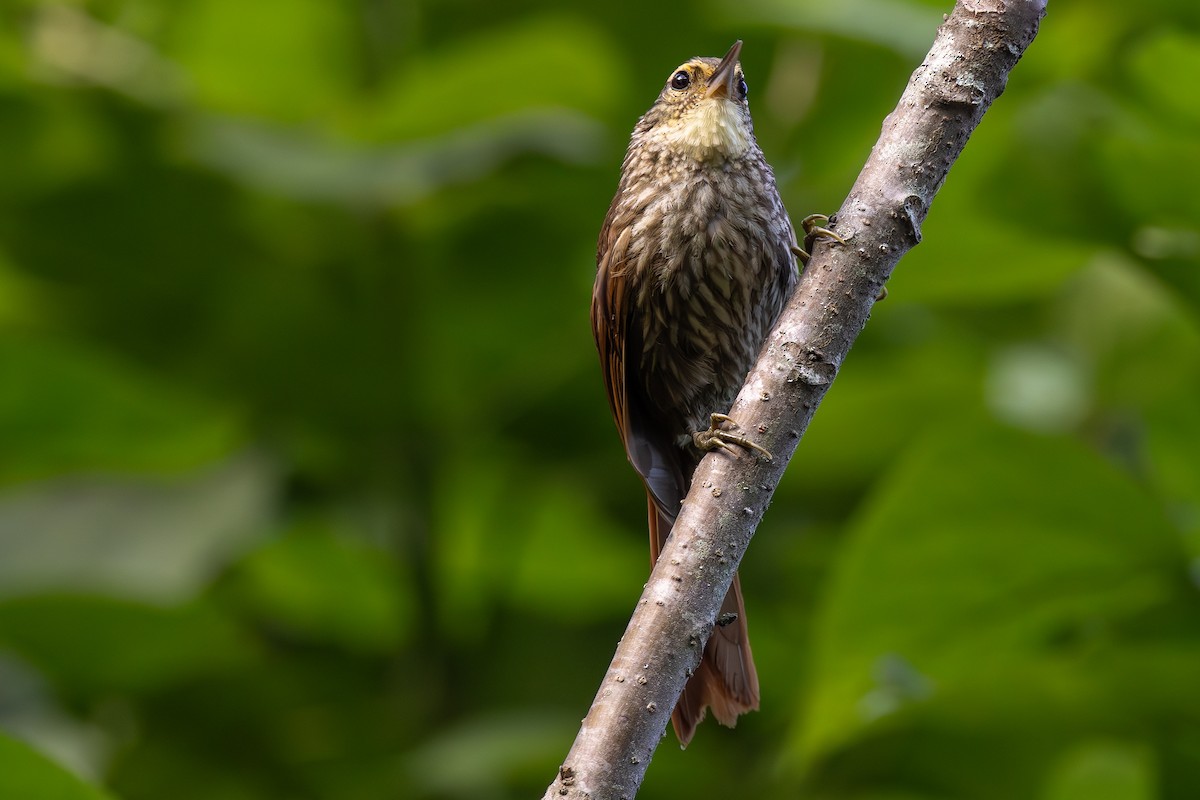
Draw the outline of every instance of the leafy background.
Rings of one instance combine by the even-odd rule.
[[[331,0],[7,0],[0,10],[0,740],[0,795],[8,799],[509,798],[539,796],[567,749],[647,572],[642,500],[611,427],[586,319],[595,243],[629,130],[675,64],[743,38],[757,131],[793,213],[835,210],[949,4],[903,0],[654,4],[614,1],[571,10],[546,2]],[[1200,81],[1200,7],[1189,0],[1053,2],[1042,32],[937,198],[921,246],[906,258],[818,415],[742,568],[764,701],[734,732],[707,723],[685,753],[667,738],[641,796],[1098,800],[1194,798],[1200,778]]]

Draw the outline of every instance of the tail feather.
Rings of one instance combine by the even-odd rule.
[[[701,663],[688,682],[672,714],[673,727],[682,746],[689,743],[709,707],[720,724],[731,727],[735,725],[739,715],[759,708],[759,685],[748,638],[744,605],[737,575],[721,606],[720,617],[735,616],[728,624],[715,626],[706,645]],[[675,520],[663,512],[649,496],[649,521],[652,562],[656,561]]]

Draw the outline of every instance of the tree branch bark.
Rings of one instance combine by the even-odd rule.
[[[835,219],[834,228],[848,244],[818,248],[729,414],[776,456],[769,462],[715,452],[701,462],[672,534],[653,571],[592,706],[564,763],[544,796],[546,800],[625,800],[635,796],[685,682],[698,664],[716,616],[744,552],[801,437],[869,315],[871,307],[901,256],[920,241],[922,225],[934,196],[987,108],[1004,90],[1009,73],[1033,39],[1045,10],[1045,0],[959,0],[921,66],[914,72],[895,110],[885,119],[880,138]]]

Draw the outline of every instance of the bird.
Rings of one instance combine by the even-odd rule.
[[[773,172],[756,141],[747,100],[748,88],[739,59],[743,44],[739,39],[722,58],[692,57],[671,73],[656,100],[635,126],[622,164],[619,184],[600,231],[590,318],[610,407],[629,460],[642,479],[647,494],[651,564],[655,562],[669,535],[698,463],[707,451],[718,449],[770,457],[726,415],[790,294],[816,238],[841,238],[823,226],[829,218],[815,214],[804,219],[805,247],[801,247],[781,199]],[[740,715],[759,708],[760,688],[748,637],[740,580],[735,576],[703,655],[671,715],[679,743],[686,747],[710,707],[717,722],[732,727]]]

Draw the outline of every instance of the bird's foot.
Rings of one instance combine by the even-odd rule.
[[[802,266],[806,266],[811,257],[810,253],[818,239],[826,239],[834,241],[840,244],[847,244],[847,241],[831,230],[824,227],[829,221],[829,217],[822,214],[812,214],[801,220],[801,227],[804,233],[803,247],[793,246],[792,250],[798,257]],[[881,286],[876,297],[877,302],[885,299],[889,295],[886,286]]]
[[[772,459],[771,453],[747,437],[735,432],[739,427],[735,421],[727,415],[713,412],[709,429],[692,433],[693,443],[704,452],[718,449],[731,450],[731,445],[736,445],[748,450],[758,451],[767,461]]]
[[[812,214],[801,220],[801,228],[804,233],[803,247],[793,246],[792,249],[799,259],[802,266],[806,266],[811,257],[811,253],[818,239],[826,239],[846,245],[846,241],[836,233],[823,226],[829,223],[829,217],[822,214]]]

